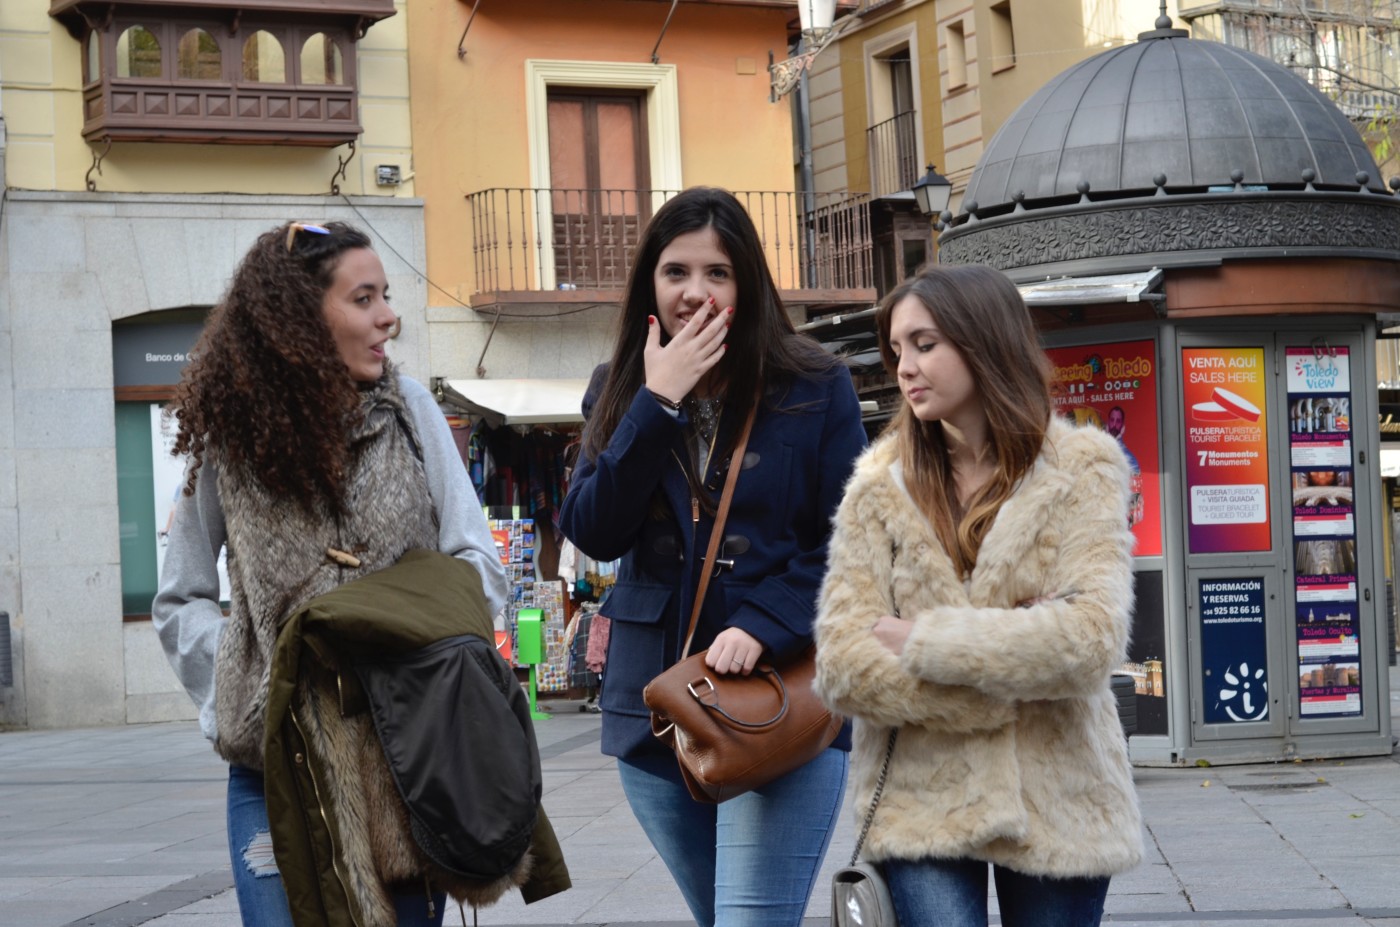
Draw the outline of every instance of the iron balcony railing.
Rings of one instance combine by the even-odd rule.
[[[916,111],[910,110],[870,127],[867,131],[867,136],[872,194],[878,197],[912,189],[914,183],[920,175],[916,144]]]
[[[651,214],[679,190],[502,188],[485,189],[467,195],[471,222],[475,293],[497,293],[529,290],[620,289],[626,285],[634,250]],[[871,235],[867,194],[806,194],[784,191],[734,191],[756,226],[779,289],[864,289],[874,287]]]

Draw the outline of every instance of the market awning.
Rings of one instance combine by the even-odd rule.
[[[1081,277],[1067,277],[1019,285],[1018,289],[1027,305],[1033,308],[1039,306],[1078,305],[1121,302],[1134,303],[1144,300],[1162,279],[1163,271],[1157,267],[1145,272]]]
[[[582,422],[581,403],[589,380],[585,379],[533,379],[461,379],[441,381],[445,399],[470,413],[480,415],[495,425],[565,424]]]

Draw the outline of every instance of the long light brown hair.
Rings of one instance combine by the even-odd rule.
[[[989,448],[997,463],[992,477],[969,500],[965,512],[958,508],[948,439],[941,421],[919,421],[906,401],[886,430],[895,432],[906,482],[914,500],[926,516],[961,575],[968,576],[974,567],[981,544],[996,515],[1040,454],[1051,416],[1050,365],[1039,343],[1031,316],[1015,286],[1000,272],[980,265],[930,266],[886,295],[876,315],[881,356],[886,372],[896,381],[898,361],[889,343],[894,307],[911,296],[927,308],[944,339],[958,351],[971,373],[989,423]]]

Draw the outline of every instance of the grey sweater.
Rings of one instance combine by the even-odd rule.
[[[200,471],[193,496],[180,498],[175,511],[157,594],[152,606],[152,622],[176,674],[199,709],[200,729],[213,742],[216,738],[214,686],[216,656],[225,619],[219,603],[218,558],[226,540],[225,518],[214,464],[206,460]],[[424,468],[432,503],[439,522],[438,550],[471,563],[480,572],[490,613],[494,615],[504,606],[507,590],[505,574],[487,523],[445,421],[430,393],[420,383],[400,374],[399,385],[424,457]]]

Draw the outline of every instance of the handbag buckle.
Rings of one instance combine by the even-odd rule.
[[[687,684],[687,689],[694,699],[702,704],[706,704],[704,700],[704,694],[696,690],[697,682],[692,682]],[[708,690],[708,694],[712,696],[717,696],[716,690],[712,681],[707,677],[703,677],[698,682],[703,684]]]

